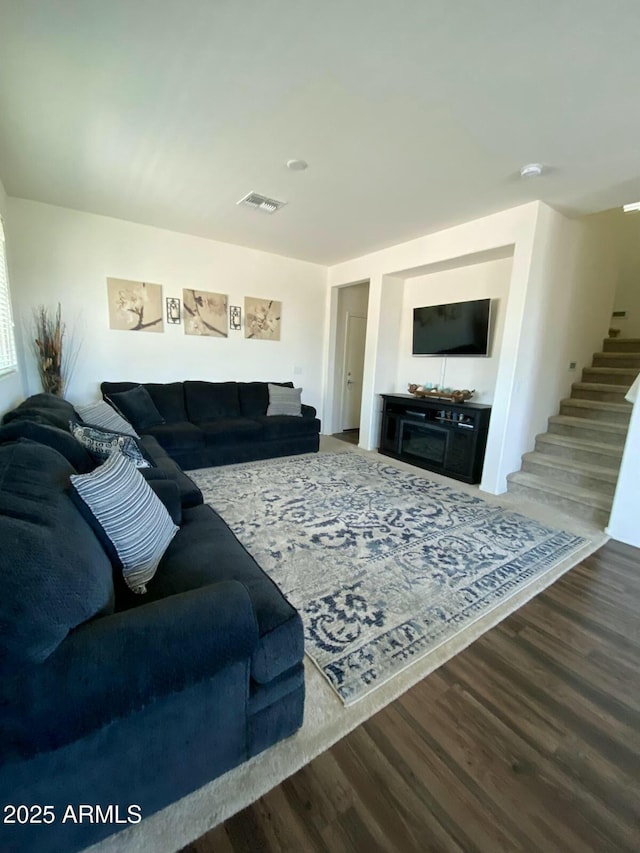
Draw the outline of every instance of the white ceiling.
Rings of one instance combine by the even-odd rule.
[[[116,217],[329,264],[537,198],[570,214],[597,212],[640,197],[640,3],[636,0],[541,0],[525,4],[507,0],[161,0],[0,0],[0,177],[9,195]],[[289,202],[281,212],[268,216],[234,204],[251,190]],[[526,182],[517,177],[520,166],[532,160],[550,166],[546,177]],[[284,165],[289,158],[303,158],[311,164],[306,172],[290,172]]]

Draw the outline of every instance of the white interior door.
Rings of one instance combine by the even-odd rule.
[[[346,314],[346,321],[343,400],[342,411],[342,430],[346,430],[359,428],[361,407],[366,333],[366,318],[348,313]]]

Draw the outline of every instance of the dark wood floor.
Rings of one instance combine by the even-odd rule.
[[[244,851],[476,851],[613,852],[640,851],[639,779],[640,775],[640,550],[611,542],[467,649],[259,801],[185,849],[192,853],[236,853]]]

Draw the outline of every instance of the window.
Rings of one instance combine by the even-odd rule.
[[[0,377],[17,369],[17,363],[9,284],[5,250],[5,239],[2,221],[0,218]]]

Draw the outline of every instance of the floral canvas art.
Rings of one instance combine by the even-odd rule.
[[[186,334],[201,336],[227,337],[227,306],[228,300],[227,295],[190,289],[183,289],[183,308],[184,330]]]
[[[245,338],[249,338],[280,341],[282,304],[280,301],[259,298],[245,297]]]
[[[154,332],[164,332],[162,297],[162,286],[145,282],[112,278],[107,278],[108,301],[109,311],[109,324],[111,329],[120,330]]]

